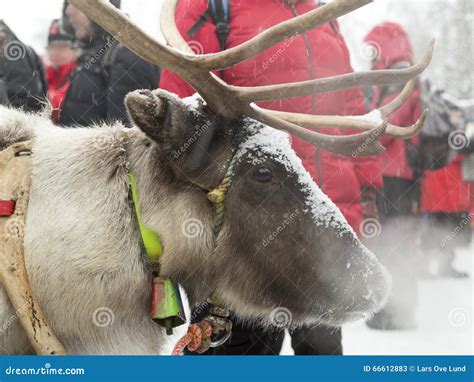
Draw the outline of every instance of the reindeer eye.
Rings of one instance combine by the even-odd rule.
[[[257,181],[262,182],[264,183],[269,182],[273,179],[273,175],[269,168],[264,167],[260,167],[262,168],[257,169],[254,174],[254,177]]]

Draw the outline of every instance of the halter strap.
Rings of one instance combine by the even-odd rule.
[[[230,188],[233,179],[235,174],[235,169],[238,159],[237,155],[234,154],[230,162],[224,177],[220,184],[215,188],[209,191],[207,195],[208,199],[213,203],[216,211],[216,218],[213,230],[214,238],[217,239],[223,225],[225,214],[225,197]]]

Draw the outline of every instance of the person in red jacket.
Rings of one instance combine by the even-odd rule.
[[[290,36],[285,40],[253,58],[218,73],[229,84],[239,86],[259,86],[308,80],[352,72],[348,50],[343,37],[340,33],[337,21],[331,21],[300,36]],[[227,24],[209,14],[209,9],[217,2],[204,0],[181,0],[177,6],[176,19],[178,29],[196,53],[203,54],[216,52],[239,45],[278,23],[311,11],[320,5],[316,0],[261,0],[257,2],[234,0],[220,2],[221,7],[229,7]],[[297,138],[293,138],[293,147],[302,160],[305,167],[320,187],[336,204],[356,231],[360,232],[364,218],[362,206],[374,205],[375,190],[381,186],[380,163],[376,157],[346,158],[315,147]],[[342,91],[260,103],[262,107],[276,110],[323,115],[359,115],[367,112],[361,88]],[[340,330],[320,328],[312,331],[301,331],[293,333],[293,346],[297,353],[303,353],[338,354],[342,352]],[[162,75],[160,87],[184,97],[192,95],[194,91],[191,87],[173,73],[165,70]],[[262,346],[259,350],[241,343],[240,350],[226,349],[235,354],[262,354]],[[325,133],[337,135],[344,133],[337,129],[324,129]],[[256,341],[261,340],[266,335],[258,333]],[[317,350],[313,347],[318,341],[320,346]],[[234,329],[234,343],[237,335]],[[376,210],[369,207],[367,211]],[[268,340],[265,346],[270,346]]]
[[[447,122],[449,130],[437,136],[439,147],[444,147],[444,155],[440,155],[440,150],[437,150],[437,155],[431,153],[429,149],[423,150],[423,154],[437,160],[437,165],[429,166],[422,179],[421,194],[421,211],[428,214],[428,226],[424,233],[422,243],[425,250],[435,254],[438,264],[437,275],[441,277],[450,277],[459,278],[468,277],[467,273],[456,270],[453,266],[456,248],[470,246],[472,233],[471,225],[473,214],[471,210],[474,197],[474,183],[463,180],[463,162],[468,159],[468,155],[474,151],[472,146],[471,139],[465,132],[466,119],[461,109],[452,104],[442,111],[443,120]],[[424,131],[424,140],[428,140],[430,131]],[[436,92],[442,95],[443,91]]]
[[[411,329],[416,326],[415,313],[417,303],[416,250],[416,236],[418,219],[415,215],[418,208],[418,189],[417,182],[419,175],[414,173],[415,165],[412,159],[416,152],[416,141],[412,139],[407,141],[399,140],[388,137],[382,137],[381,142],[386,149],[380,156],[384,186],[383,191],[379,196],[379,208],[381,227],[376,250],[376,254],[387,267],[392,275],[393,281],[392,297],[386,306],[368,322],[369,327],[376,329]],[[412,48],[408,35],[400,25],[392,22],[385,22],[374,27],[364,39],[365,43],[373,46],[375,52],[372,66],[373,70],[390,69],[402,69],[409,66],[412,59]],[[422,113],[419,87],[418,84],[407,102],[390,117],[390,122],[402,126],[412,126]],[[399,94],[403,86],[377,87],[372,96],[373,107],[378,108],[391,101]]]
[[[52,120],[58,123],[61,107],[70,84],[69,79],[70,74],[75,70],[78,52],[73,46],[73,40],[74,36],[68,33],[62,26],[61,20],[53,20],[49,30],[46,63],[46,74],[49,92],[49,98],[52,108]]]

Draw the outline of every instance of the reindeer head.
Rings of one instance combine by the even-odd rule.
[[[299,34],[366,4],[369,0],[339,0],[273,27],[243,44],[223,52],[204,56],[193,55],[176,28],[174,14],[177,0],[165,0],[161,24],[168,46],[153,40],[105,0],[69,0],[76,6],[137,54],[151,62],[168,68],[187,80],[198,92],[204,101],[198,102],[183,101],[164,91],[136,91],[127,96],[126,103],[132,120],[154,143],[158,160],[166,170],[168,186],[172,184],[176,197],[184,194],[186,200],[193,200],[192,210],[210,233],[217,214],[213,205],[206,197],[208,191],[218,186],[224,180],[231,183],[224,200],[225,216],[217,237],[206,234],[199,245],[212,250],[205,254],[184,254],[185,258],[171,265],[165,254],[162,268],[173,275],[190,293],[192,301],[199,301],[213,291],[238,313],[249,318],[263,318],[279,307],[288,309],[292,313],[293,323],[318,322],[335,325],[372,313],[382,305],[389,290],[389,276],[370,251],[363,246],[338,209],[318,188],[293,152],[286,132],[327,150],[343,155],[373,155],[384,150],[378,140],[384,134],[397,138],[410,138],[421,129],[426,112],[414,126],[406,128],[390,125],[385,119],[406,101],[415,83],[415,77],[425,69],[431,59],[433,43],[421,62],[406,69],[355,73],[297,83],[249,88],[229,86],[211,72],[228,67],[250,58],[289,36]],[[295,114],[262,109],[255,102],[345,89],[358,86],[399,84],[406,82],[406,86],[399,96],[376,113],[380,119]],[[330,136],[308,130],[302,126],[323,128],[328,126],[362,130],[358,135]]]
[[[244,118],[229,124],[222,123],[201,100],[184,101],[162,90],[150,91],[137,91],[128,95],[126,101],[129,113],[135,124],[151,138],[156,146],[157,162],[166,167],[166,183],[173,184],[173,189],[193,200],[193,211],[190,215],[202,231],[188,239],[181,234],[186,217],[178,221],[172,230],[179,241],[189,241],[188,250],[169,248],[171,252],[180,251],[177,256],[166,255],[169,235],[165,235],[165,254],[162,269],[185,287],[192,301],[202,301],[214,291],[235,311],[248,318],[265,318],[278,307],[288,309],[295,324],[307,321],[319,321],[329,324],[339,324],[347,320],[361,317],[374,311],[382,305],[389,288],[389,275],[373,256],[360,242],[335,205],[320,191],[291,148],[289,135],[277,131],[250,118]],[[225,216],[217,238],[212,237],[217,216],[214,205],[206,197],[208,191],[216,187],[223,179],[231,161],[233,168],[230,178],[231,184],[225,196]],[[198,250],[202,246],[206,248],[201,257]]]

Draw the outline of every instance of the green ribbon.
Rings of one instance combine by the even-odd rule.
[[[158,234],[154,231],[146,227],[142,222],[141,215],[138,202],[138,195],[135,178],[133,174],[129,172],[130,186],[132,194],[132,199],[136,217],[138,223],[139,229],[147,256],[151,262],[158,262],[161,257],[163,253],[163,248]]]

